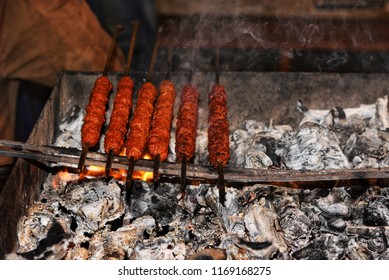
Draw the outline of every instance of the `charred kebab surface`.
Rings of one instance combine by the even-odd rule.
[[[190,84],[186,84],[183,88],[181,96],[181,101],[178,113],[176,127],[176,155],[178,159],[182,163],[181,168],[181,193],[185,195],[186,175],[186,168],[187,162],[193,159],[196,148],[196,140],[198,121],[198,113],[199,93],[197,88]]]
[[[170,139],[171,121],[172,121],[175,98],[176,98],[176,91],[173,83],[169,80],[165,80],[160,84],[159,91],[159,96],[156,104],[151,124],[150,136],[148,142],[148,150],[151,156],[154,160],[159,162],[167,160]],[[157,172],[154,172],[154,179],[158,178]]]

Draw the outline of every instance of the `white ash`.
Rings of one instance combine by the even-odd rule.
[[[18,240],[18,246],[17,253],[25,253],[37,249],[39,242],[47,236],[49,231],[52,227],[54,223],[58,224],[63,228],[65,232],[69,232],[71,222],[71,218],[67,216],[62,214],[58,209],[58,205],[49,205],[41,203],[36,203],[31,206],[28,210],[27,215],[22,217],[19,221],[17,228]]]
[[[308,122],[303,124],[295,135],[291,137],[290,141],[287,145],[284,160],[286,167],[290,169],[301,170],[330,169],[346,169],[350,167],[347,157],[343,153],[339,145],[339,142],[334,133],[325,127],[311,122]]]
[[[150,260],[184,260],[187,254],[185,244],[183,240],[178,240],[175,238],[161,237],[156,240],[151,242],[146,242],[139,244],[134,248],[135,254],[134,259],[141,260],[147,259]]]
[[[88,232],[93,232],[105,226],[109,222],[117,219],[125,213],[124,203],[121,197],[121,189],[117,183],[112,180],[107,184],[99,179],[92,179],[94,180],[84,182],[82,185],[76,184],[69,184],[64,193],[60,195],[59,204],[63,207],[67,209],[76,220],[77,224],[81,231]]]
[[[89,248],[89,258],[97,260],[102,259],[124,259],[134,254],[134,247],[144,239],[144,232],[147,231],[152,232],[156,225],[153,217],[149,216],[144,216],[135,220],[130,224],[122,226],[115,231],[102,231],[101,234],[95,234],[93,238],[91,238]]]
[[[55,146],[62,147],[67,147],[67,148],[71,147],[81,149],[82,145],[81,144],[81,130],[85,114],[85,110],[83,110],[77,105],[71,108],[71,109],[61,121],[59,128],[61,133],[57,138],[54,143]]]
[[[249,238],[251,242],[271,242],[271,246],[269,246],[268,250],[272,250],[271,254],[276,254],[276,252],[285,253],[287,252],[287,245],[286,245],[279,221],[279,218],[275,211],[261,205],[261,199],[258,204],[253,204],[246,212],[244,216],[245,226],[248,231]]]
[[[288,243],[293,251],[297,249],[307,245],[311,237],[311,227],[312,229],[311,221],[304,211],[303,211],[296,205],[285,205],[279,213],[280,217],[280,225],[284,232],[285,242]]]
[[[245,129],[238,129],[230,133],[230,150],[231,156],[229,164],[232,166],[250,168],[264,168],[266,169],[272,166],[280,166],[282,156],[285,152],[285,144],[292,135],[292,127],[288,125],[273,126],[270,121],[270,126],[266,127],[263,123],[252,120],[245,121]]]
[[[222,237],[222,241],[220,245],[221,248],[224,248],[229,259],[236,260],[274,259],[277,259],[278,256],[275,253],[273,249],[270,242],[251,242],[244,239],[240,238],[233,234],[224,234]]]
[[[78,219],[72,209],[73,202],[69,200],[71,207],[45,199],[30,210],[29,218],[22,219],[22,223],[37,230],[29,247],[20,247],[6,258],[42,258],[42,252],[50,252],[50,258],[69,259],[185,259],[208,248],[216,248],[225,251],[227,259],[362,259],[367,257],[377,259],[387,256],[387,239],[389,235],[389,189],[377,186],[367,187],[341,187],[333,189],[292,189],[262,185],[247,186],[239,189],[227,187],[226,208],[219,204],[217,188],[211,185],[188,186],[187,197],[178,202],[177,185],[163,182],[159,191],[150,184],[138,182],[132,193],[134,200],[123,215],[97,228],[95,220],[88,221],[92,226],[84,227],[85,219]],[[54,223],[63,230],[60,240],[44,250],[39,249],[39,245],[46,237],[48,224],[54,219],[63,221]],[[65,188],[59,195],[62,200],[65,196],[70,199],[72,190]],[[57,213],[52,217],[46,217],[47,213]],[[136,200],[150,202],[146,203],[135,203]],[[19,244],[27,238],[20,238]],[[103,180],[106,186],[111,185]],[[165,204],[171,199],[171,204]]]
[[[297,105],[297,109],[304,114],[304,116],[299,124],[301,125],[306,122],[314,122],[327,127],[332,126],[341,120],[339,118],[339,109],[342,109],[347,118],[349,118],[355,115],[368,122],[373,125],[376,121],[377,109],[377,104],[363,104],[356,108],[344,108],[334,107],[330,109],[326,110],[308,109],[303,105],[301,101],[298,101]],[[376,101],[381,105],[381,100],[380,102]],[[385,96],[383,99],[387,99]]]
[[[213,211],[218,217],[221,222],[222,227],[228,232],[234,233],[239,237],[245,236],[246,232],[244,221],[244,214],[239,206],[237,197],[240,193],[236,190],[231,188],[226,191],[226,197],[225,208],[217,201],[219,200],[218,193],[216,188],[209,188],[208,192],[205,195],[205,200],[207,204]]]

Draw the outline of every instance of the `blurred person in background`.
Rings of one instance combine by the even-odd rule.
[[[127,56],[129,50],[131,34],[131,29],[129,28],[130,22],[135,20],[139,22],[140,24],[135,44],[133,61],[131,69],[134,71],[147,71],[154,44],[157,31],[157,7],[156,0],[117,0],[113,1],[107,0],[87,0],[92,10],[96,15],[102,26],[108,33],[113,34],[115,24],[120,24],[129,27],[119,34],[118,43],[119,47],[123,50],[124,55]]]
[[[52,90],[55,86],[58,73],[65,70],[78,71],[96,71],[101,72],[104,68],[111,41],[111,37],[117,24],[122,24],[128,27],[132,20],[137,20],[141,23],[138,41],[134,55],[139,55],[134,61],[133,70],[144,71],[147,67],[149,54],[152,48],[156,27],[156,12],[154,1],[130,0],[113,1],[93,0],[86,1],[80,0],[44,0],[36,1],[14,0],[1,0],[0,5],[0,139],[26,141],[42,110]],[[127,28],[119,37],[118,44],[120,48],[114,62],[113,71],[122,71],[125,65],[125,57],[128,52],[131,34],[131,29]],[[0,165],[10,163],[12,159],[0,157]]]

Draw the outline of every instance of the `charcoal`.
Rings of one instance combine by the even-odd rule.
[[[367,242],[368,246],[368,249],[371,251],[378,252],[376,253],[381,254],[385,252],[388,248],[388,242],[385,234],[385,230],[381,228],[377,228],[372,232],[371,236]]]
[[[387,197],[378,196],[376,199],[368,203],[366,211],[364,217],[364,222],[366,225],[375,226],[388,226],[389,224],[389,198]]]
[[[131,190],[131,202],[128,210],[131,218],[137,218],[144,215],[151,216],[161,225],[168,225],[173,219],[179,209],[177,196],[178,197],[180,190],[178,187],[174,187],[170,184],[160,184],[157,188],[153,188],[153,186],[144,182],[136,181]]]

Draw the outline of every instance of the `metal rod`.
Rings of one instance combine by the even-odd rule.
[[[183,155],[181,165],[181,175],[180,179],[181,191],[182,196],[184,196],[186,192],[187,173],[187,159],[186,155]]]
[[[235,168],[227,166],[223,168],[224,181],[232,183],[264,183],[272,185],[282,185],[288,187],[296,186],[295,181],[298,185],[313,182],[316,187],[329,186],[324,182],[341,182],[342,185],[349,185],[351,181],[389,179],[389,167],[375,168],[345,169],[306,170],[272,169]],[[80,150],[75,148],[67,148],[43,145],[34,145],[16,141],[4,140],[0,140],[0,155],[20,158],[38,161],[44,164],[48,167],[58,167],[65,166],[76,169],[80,156]],[[200,179],[210,180],[214,181],[218,179],[219,175],[214,168],[208,165],[197,165],[187,163],[187,175],[193,178]],[[160,166],[159,173],[169,176],[180,176],[182,164],[164,161]],[[104,167],[106,161],[107,155],[103,153],[89,152],[85,162],[89,165]],[[128,159],[124,156],[115,156],[112,167],[116,169],[124,169],[128,167]],[[148,171],[153,172],[153,161],[144,159],[140,159],[137,163],[138,167],[136,170]]]
[[[226,196],[225,187],[224,172],[223,165],[219,163],[218,166],[218,183],[217,183],[219,191],[219,201],[224,207],[225,205]]]
[[[158,153],[154,159],[153,177],[153,181],[155,182],[158,181],[159,175],[159,170],[161,161],[160,154],[159,155]],[[173,51],[172,48],[168,48],[168,55],[167,59],[168,65],[168,69],[166,77],[166,81],[170,79],[171,68],[172,60],[172,55]]]
[[[135,162],[134,157],[130,157],[129,161],[128,166],[127,176],[125,185],[126,189],[126,199],[127,203],[129,203],[131,199],[131,195],[132,179],[133,174],[135,165]]]
[[[112,166],[113,159],[114,155],[113,149],[110,149],[108,155],[105,168],[105,176],[107,179],[110,175],[111,170]]]
[[[215,59],[215,83],[218,84],[219,84],[220,78],[220,48],[218,48],[220,47],[216,48]]]
[[[173,49],[172,47],[168,47],[167,62],[167,73],[165,78],[166,80],[170,80],[171,74],[172,63]]]
[[[147,81],[150,81],[152,73],[153,73],[155,64],[157,58],[160,41],[160,37],[162,29],[163,28],[159,28],[157,35],[156,41],[154,45],[153,51],[150,62],[147,75]]]
[[[129,159],[127,176],[126,181],[126,185],[127,200],[128,204],[130,200],[130,190],[132,183],[132,177],[135,166],[135,161],[134,157],[131,156]],[[154,68],[154,66],[156,59],[158,51],[159,40],[161,31],[161,27],[158,32],[156,41],[150,62],[146,80],[149,81]]]
[[[89,145],[83,145],[81,153],[79,160],[77,171],[78,173],[82,173],[83,171],[84,170],[86,157],[89,149]]]
[[[192,84],[193,79],[194,65],[194,47],[192,47],[191,52],[191,69],[189,71],[188,80],[188,84]]]
[[[191,70],[189,71],[188,80],[188,84],[192,84],[193,78],[193,70]]]
[[[129,76],[133,54],[134,47],[135,43],[135,41],[139,26],[139,23],[136,21],[132,21],[131,24],[132,33],[130,45],[130,49],[129,51],[127,64],[124,73],[125,76]],[[105,175],[108,179],[112,167],[112,163],[114,155],[112,148],[111,150],[110,148],[105,168]]]
[[[139,29],[139,22],[137,21],[132,21],[131,23],[132,37],[131,35],[130,47],[128,55],[128,58],[126,67],[124,71],[124,75],[129,75],[130,73],[131,65],[133,57],[133,52],[134,50],[137,33]]]
[[[113,62],[113,55],[115,51],[116,44],[119,34],[123,29],[124,31],[124,26],[120,24],[116,26],[114,34],[112,38],[111,45],[108,54],[105,66],[103,72],[103,76],[107,76],[109,71],[111,70]]]
[[[107,76],[109,71],[112,67],[113,56],[115,49],[119,33],[124,29],[124,25],[117,25],[112,39],[110,48],[108,54],[104,70],[103,71],[103,76]],[[86,157],[89,150],[89,146],[87,145],[83,145],[81,155],[80,157],[77,171],[81,173],[83,172],[85,164]]]
[[[154,161],[153,174],[153,178],[154,182],[158,180],[159,176],[159,171],[161,160],[160,161],[160,156],[159,154],[155,157]]]

